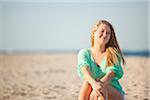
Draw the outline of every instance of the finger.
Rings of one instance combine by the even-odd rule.
[[[97,100],[98,98],[98,96],[96,96],[95,95],[94,100]]]
[[[104,82],[103,82],[99,80],[100,81],[96,81],[102,84],[104,84]]]
[[[100,93],[102,95],[106,94],[103,92],[105,92],[104,89],[99,89],[98,92],[100,92],[96,94],[100,95],[98,94]]]
[[[105,84],[100,82],[101,86],[105,86],[103,85]]]
[[[98,91],[100,92],[104,92],[104,88],[99,88]]]
[[[105,97],[105,92],[102,90],[98,92],[100,92],[102,94],[100,95]]]
[[[103,88],[104,88],[104,85],[102,84],[99,85]]]
[[[93,100],[93,95],[91,95],[90,98],[90,100]]]
[[[104,94],[104,90],[101,89],[101,90],[98,91],[103,95]]]
[[[103,84],[99,82],[98,83],[99,86],[104,87],[104,84]]]
[[[105,87],[101,87],[100,89],[99,87],[99,90],[104,92],[106,89]]]
[[[101,92],[101,95],[104,96],[104,93]]]
[[[100,83],[104,84],[105,83],[100,80]]]
[[[94,100],[94,92],[92,92],[90,96],[90,100]]]
[[[100,91],[96,90],[96,92],[97,96],[101,96],[101,95]]]

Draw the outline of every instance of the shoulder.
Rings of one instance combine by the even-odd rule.
[[[89,56],[89,52],[90,48],[82,48],[84,49],[80,49],[78,53],[78,56]]]
[[[84,49],[80,49],[78,53],[79,54],[87,54],[89,52],[89,48],[82,48]]]

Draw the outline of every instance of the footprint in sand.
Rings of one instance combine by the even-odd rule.
[[[11,96],[7,95],[2,97],[3,99],[1,100],[5,100],[11,98],[9,97]]]
[[[143,100],[150,100],[148,98],[144,98]]]
[[[80,91],[76,91],[74,92],[78,94],[79,92]]]
[[[49,97],[51,96],[47,96],[43,98],[51,100],[56,99],[56,96],[53,96]]]
[[[132,96],[137,99],[139,97],[136,95]]]
[[[132,85],[136,87],[137,85],[138,84],[134,84]]]
[[[33,88],[33,86],[28,84],[27,87],[31,89]]]

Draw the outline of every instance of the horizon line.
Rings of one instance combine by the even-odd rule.
[[[45,53],[59,53],[57,54],[64,53],[77,53],[80,51],[78,50],[16,50],[8,51],[0,50],[0,54],[23,54],[23,53],[27,54],[31,54],[34,53],[32,54]],[[122,50],[123,55],[128,56],[139,56],[150,57],[150,50]]]

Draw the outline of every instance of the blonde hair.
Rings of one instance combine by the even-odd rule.
[[[119,64],[120,63],[120,59],[123,63],[124,65],[125,63],[125,61],[122,53],[117,41],[115,34],[114,28],[113,27],[108,21],[104,20],[101,20],[97,21],[94,25],[92,29],[91,35],[91,44],[93,48],[94,44],[94,36],[92,34],[94,34],[102,23],[110,27],[111,31],[111,37],[109,41],[106,45],[106,49],[105,47],[107,59],[106,66],[111,66],[115,64]]]

